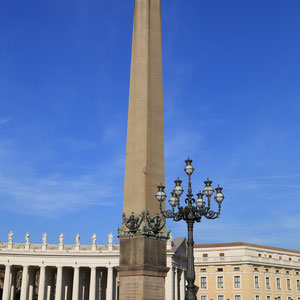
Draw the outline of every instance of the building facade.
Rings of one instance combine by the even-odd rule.
[[[112,236],[110,233],[107,245],[95,245],[96,237],[94,236],[93,245],[80,245],[80,237],[76,236],[76,245],[63,245],[63,235],[60,236],[60,243],[56,245],[47,245],[45,238],[43,244],[29,244],[29,236],[25,237],[27,243],[21,244],[12,242],[12,235],[9,239],[9,243],[0,243],[0,270],[3,276],[0,280],[0,299],[5,300],[72,300],[118,300],[119,281],[116,267],[119,266],[119,244],[113,244]],[[167,244],[167,258],[168,266],[170,270],[166,279],[166,299],[170,300],[183,298],[184,282],[184,274],[186,263],[185,238],[176,238]]]
[[[58,245],[38,244],[30,244],[28,238],[26,243],[0,243],[0,271],[3,275],[0,279],[0,299],[7,300],[57,300],[118,300],[119,281],[116,269],[119,264],[119,244],[113,244],[112,234],[108,236],[108,245],[96,245],[95,240],[92,245],[80,245],[78,236],[75,245],[64,245],[61,237]],[[195,258],[196,284],[199,288],[197,296],[197,300],[300,300],[300,251],[289,250],[245,243],[226,243],[222,244],[195,244]],[[186,240],[181,237],[167,243],[167,265],[169,269],[165,283],[165,295],[167,300],[184,300],[185,272],[187,264],[186,247]]]
[[[300,251],[296,251],[285,249],[264,246],[245,243],[225,243],[223,244],[199,244],[195,246],[196,284],[199,287],[198,294],[198,300],[300,300]]]

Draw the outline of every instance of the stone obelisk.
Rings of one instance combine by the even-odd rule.
[[[157,185],[164,182],[164,147],[163,114],[162,69],[161,24],[161,0],[135,0],[132,48],[130,87],[127,139],[125,177],[123,210],[123,214],[128,222],[130,215],[132,222],[127,223],[133,226],[131,230],[124,226],[124,216],[122,234],[119,233],[120,243],[120,265],[119,269],[120,287],[120,300],[137,300],[150,299],[161,300],[165,299],[165,277],[168,270],[166,266],[166,240],[160,237],[164,230],[164,226],[157,235],[150,230],[147,224],[146,211],[151,218],[159,212],[159,203],[154,197],[157,190]]]

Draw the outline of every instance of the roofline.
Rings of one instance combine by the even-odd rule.
[[[247,246],[265,249],[269,250],[282,251],[292,253],[300,254],[300,251],[287,249],[275,247],[260,245],[248,243],[240,242],[232,242],[230,243],[222,243],[204,244],[196,244],[195,243],[194,248],[209,248],[226,247],[243,246]]]

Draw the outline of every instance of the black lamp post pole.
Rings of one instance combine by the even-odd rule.
[[[201,221],[202,216],[208,219],[215,219],[219,217],[221,210],[221,206],[224,196],[222,193],[222,188],[218,186],[214,191],[211,185],[212,182],[208,179],[204,182],[206,186],[203,190],[203,193],[199,191],[197,200],[193,199],[191,180],[191,176],[194,170],[191,164],[193,162],[188,158],[186,161],[185,171],[188,176],[188,190],[187,197],[185,200],[186,206],[184,207],[180,206],[180,197],[183,192],[181,185],[182,181],[178,179],[174,181],[175,185],[172,195],[169,201],[172,209],[162,211],[162,202],[166,199],[166,195],[164,191],[165,187],[161,185],[158,187],[158,191],[155,197],[160,203],[160,211],[164,218],[171,218],[176,222],[183,220],[187,222],[188,235],[188,239],[187,243],[188,247],[188,263],[186,276],[187,282],[185,296],[185,300],[197,300],[197,293],[198,287],[194,284],[195,280],[194,257],[194,242],[193,235],[194,223]],[[216,190],[215,199],[218,205],[218,211],[211,210],[211,197]],[[207,196],[207,205],[203,197],[203,196]],[[174,210],[177,206],[177,211]]]

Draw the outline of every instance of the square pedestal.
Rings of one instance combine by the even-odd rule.
[[[156,237],[140,235],[134,235],[132,236],[120,236],[120,265],[118,269],[120,281],[119,298],[121,300],[165,300],[165,280],[168,270],[166,266],[166,239],[157,239]]]

